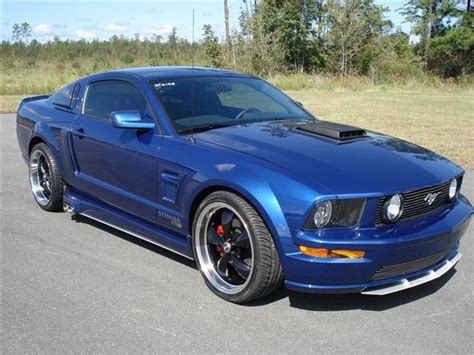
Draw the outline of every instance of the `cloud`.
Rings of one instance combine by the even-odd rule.
[[[150,28],[149,33],[157,35],[163,35],[168,34],[172,31],[173,27],[173,26],[169,24],[165,24],[160,26]]]
[[[59,29],[64,29],[68,28],[68,25],[66,24],[54,24],[53,27]]]
[[[75,33],[77,37],[82,38],[87,40],[88,39],[92,39],[94,37],[94,33],[88,31],[82,30],[84,29],[80,29],[75,32]]]
[[[47,35],[46,37],[45,35],[45,40],[48,41],[54,41],[55,37],[56,36],[51,35]],[[61,39],[63,39],[58,36],[57,37]]]
[[[42,35],[51,35],[53,32],[51,26],[47,24],[40,24],[36,26],[35,25],[34,30],[35,32]]]
[[[123,33],[128,31],[128,27],[126,24],[122,23],[110,23],[112,24],[108,24],[102,29],[107,32],[115,33],[120,32],[118,33]]]
[[[90,26],[86,26],[82,27],[83,30],[92,31],[102,31],[102,28],[98,26],[92,25]]]

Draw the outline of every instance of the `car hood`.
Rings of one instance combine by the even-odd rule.
[[[273,163],[290,170],[330,190],[335,194],[380,193],[386,194],[405,191],[430,186],[445,182],[463,172],[461,168],[444,158],[420,146],[389,136],[369,132],[367,137],[347,142],[340,142],[313,134],[303,133],[295,127],[304,122],[286,121],[247,124],[206,131],[195,135],[196,139],[238,151]]]

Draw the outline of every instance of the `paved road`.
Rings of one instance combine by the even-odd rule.
[[[2,353],[44,352],[261,352],[409,352],[466,353],[474,348],[473,245],[474,225],[465,236],[462,249],[464,257],[453,272],[430,284],[382,298],[357,295],[322,296],[291,293],[282,288],[274,297],[250,306],[239,306],[224,302],[208,291],[192,262],[113,230],[84,219],[77,223],[64,213],[45,213],[37,207],[29,190],[26,166],[19,156],[13,115],[4,115],[0,117],[1,143],[2,283]],[[474,172],[466,175],[463,191],[474,201]]]

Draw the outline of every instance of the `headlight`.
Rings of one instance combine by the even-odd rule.
[[[401,195],[400,194],[396,194],[392,196],[384,203],[384,217],[387,222],[392,223],[398,220],[400,217],[402,213],[403,209],[403,199]]]
[[[449,189],[449,193],[448,195],[450,200],[452,200],[456,197],[458,189],[458,183],[457,179],[453,179],[451,182]]]
[[[333,210],[331,201],[325,201],[320,203],[315,207],[313,220],[314,224],[317,228],[322,228],[328,224],[331,219],[332,215],[332,210]]]
[[[366,199],[339,199],[335,200],[330,200],[321,202],[316,205],[306,222],[303,229],[318,229],[326,227],[335,228],[347,228],[354,227],[359,224],[362,213],[365,205]]]

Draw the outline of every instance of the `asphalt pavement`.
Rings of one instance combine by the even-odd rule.
[[[383,297],[355,295],[309,295],[290,292],[283,288],[271,297],[247,306],[234,305],[221,300],[208,290],[193,262],[117,231],[84,218],[74,221],[66,213],[48,213],[41,210],[34,201],[29,188],[27,167],[21,158],[16,138],[14,115],[7,114],[0,117],[1,164],[0,206],[2,222],[1,239],[1,319],[2,353],[67,353],[90,352],[108,353],[179,352],[236,352],[265,353],[284,352],[459,353],[471,353],[474,346],[473,222],[463,239],[462,246],[463,257],[456,267],[438,280],[403,292]],[[463,185],[463,193],[474,202],[474,172],[467,172]]]

